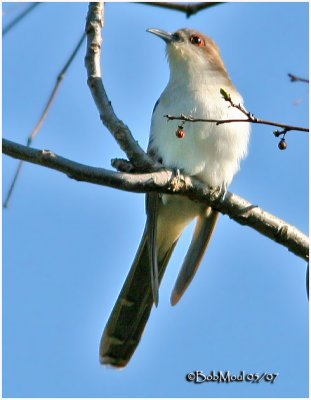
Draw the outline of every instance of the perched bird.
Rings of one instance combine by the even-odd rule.
[[[248,123],[240,122],[220,124],[201,122],[188,122],[172,121],[168,122],[164,115],[168,114],[176,116],[183,114],[198,118],[223,120],[228,119],[241,119],[241,112],[237,109],[229,106],[220,93],[220,88],[231,95],[232,102],[243,105],[243,100],[230,79],[216,43],[209,37],[192,29],[181,29],[172,34],[158,29],[147,30],[164,40],[170,69],[169,82],[155,105],[152,117],[148,153],[164,166],[178,170],[185,174],[196,177],[212,188],[226,189],[239,169],[241,160],[246,156],[249,138],[250,127]],[[158,303],[158,288],[171,255],[180,236],[185,228],[196,217],[197,222],[191,243],[178,276],[171,298],[171,304],[175,306],[191,281],[199,265],[213,232],[219,215],[217,211],[179,195],[161,195],[153,193],[146,195],[146,204],[147,220],[141,242],[132,266],[105,328],[100,345],[100,363],[117,367],[124,367],[129,361],[139,342],[153,305]]]

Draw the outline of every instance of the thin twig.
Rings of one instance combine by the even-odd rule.
[[[215,123],[218,125],[226,123],[249,122],[257,124],[261,124],[274,126],[282,128],[287,131],[293,130],[305,132],[309,132],[308,128],[301,127],[289,125],[261,119],[255,118],[249,117],[251,118],[237,119],[226,119],[222,120],[216,119],[210,119],[196,118],[182,114],[179,116],[175,116],[167,114],[163,116],[169,120],[176,120],[188,122],[208,122]]]
[[[222,120],[216,119],[212,119],[196,118],[182,114],[179,116],[167,115],[163,115],[169,120],[178,120],[188,122],[209,122],[216,123],[216,125],[227,123],[246,122],[250,122],[256,124],[261,124],[273,126],[278,127],[284,130],[281,132],[276,131],[275,135],[278,136],[282,133],[283,134],[289,131],[296,131],[309,132],[309,129],[307,128],[280,123],[268,120],[260,119],[256,117],[251,113],[246,110],[241,104],[235,104],[232,100],[230,94],[225,91],[224,89],[220,89],[220,92],[223,97],[225,101],[229,102],[231,106],[237,109],[246,116],[246,118],[240,119],[226,119]]]
[[[168,9],[178,11],[184,12],[185,13],[187,17],[189,17],[200,11],[220,4],[225,4],[222,2],[208,2],[190,3],[184,4],[180,3],[166,2],[137,2],[137,4],[142,4],[150,6],[154,6]]]
[[[18,23],[27,15],[32,11],[39,5],[41,4],[41,2],[37,2],[32,4],[28,7],[20,14],[9,23],[2,31],[2,37],[3,37]]]
[[[290,252],[308,261],[308,238],[303,233],[293,226],[243,199],[236,195],[229,192],[223,197],[222,193],[212,190],[195,178],[181,175],[176,176],[174,171],[167,169],[145,174],[132,174],[116,172],[81,164],[61,157],[50,151],[34,149],[3,139],[2,146],[3,153],[13,157],[44,166],[64,173],[73,179],[137,193],[154,192],[176,194],[181,194],[212,207],[243,225],[247,225],[264,235],[286,247]]]
[[[299,77],[290,73],[288,73],[288,75],[290,79],[291,82],[298,82],[298,81],[300,82],[309,83],[309,79]]]
[[[96,3],[90,2],[88,12],[85,31],[87,35],[87,50],[85,58],[85,63],[87,71],[88,80],[88,84],[99,113],[102,122],[109,130],[121,148],[127,155],[132,164],[141,171],[147,171],[154,166],[154,162],[142,149],[132,135],[129,129],[116,115],[106,93],[102,80],[101,67],[100,61],[102,40],[101,31],[104,25],[104,3],[98,2]]]
[[[32,132],[28,138],[27,145],[30,145],[38,133],[41,128],[43,123],[46,118],[52,104],[58,92],[60,86],[68,69],[73,61],[83,43],[86,36],[84,32],[66,63],[57,77],[55,85],[50,96],[42,114],[37,124]]]
[[[69,67],[73,61],[86,37],[84,32],[77,44],[61,71],[58,75],[54,87],[45,107],[35,127],[29,136],[27,140],[27,146],[29,147],[39,132],[47,116],[54,101],[59,90],[59,88]],[[22,165],[22,161],[20,161],[11,184],[3,206],[4,208],[8,208],[9,203],[12,193],[21,170]]]

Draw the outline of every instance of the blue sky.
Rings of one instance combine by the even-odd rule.
[[[161,285],[159,307],[153,311],[139,347],[127,368],[120,371],[105,368],[98,363],[98,348],[101,334],[134,257],[144,226],[144,196],[74,181],[55,171],[25,163],[9,209],[3,211],[3,396],[11,397],[306,397],[308,393],[308,305],[305,288],[305,262],[251,229],[237,224],[225,216],[221,217],[210,247],[194,280],[176,308],[169,305],[170,294],[191,237],[191,228],[187,230],[177,246]],[[148,27],[156,27],[170,31],[189,26],[210,35],[218,43],[232,80],[244,97],[247,108],[259,117],[302,126],[308,126],[308,85],[288,82],[287,72],[308,77],[308,3],[231,3],[211,8],[188,19],[181,13],[135,4],[107,3],[102,58],[104,83],[117,115],[125,121],[142,147],[146,148],[153,105],[168,81],[168,66],[165,59],[163,42],[145,32]],[[52,3],[41,5],[3,39],[3,136],[24,144],[42,110],[56,77],[83,30],[87,8],[87,3]],[[229,190],[234,192],[308,233],[308,135],[295,131],[287,135],[288,150],[280,152],[270,126],[253,126],[249,154]],[[111,158],[125,157],[106,129],[102,126],[87,86],[84,64],[84,46],[68,72],[52,110],[33,146],[49,149],[67,158],[94,166],[109,168]],[[266,372],[278,373],[275,383],[192,384],[185,380],[185,375],[193,370],[259,373]],[[17,165],[17,161],[3,156],[3,192],[5,196]],[[26,6],[4,3],[4,25]]]

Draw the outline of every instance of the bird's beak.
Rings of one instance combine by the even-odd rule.
[[[156,35],[157,36],[161,38],[167,43],[168,43],[172,42],[174,38],[172,33],[167,32],[159,29],[154,28],[150,28],[146,31]]]

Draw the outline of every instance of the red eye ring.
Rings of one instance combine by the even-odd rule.
[[[190,42],[194,45],[200,47],[201,47],[205,46],[205,42],[203,38],[197,34],[193,34],[190,38]]]

